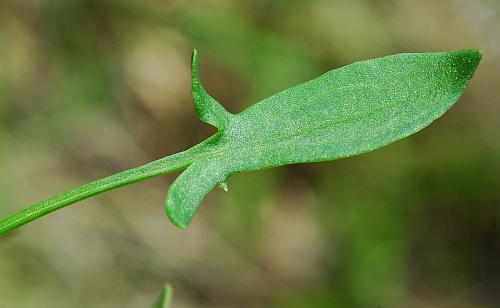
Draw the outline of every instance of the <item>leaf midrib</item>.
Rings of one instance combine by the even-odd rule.
[[[207,155],[201,155],[205,159],[210,159],[216,157],[222,157],[226,156],[230,157],[231,155],[226,155],[226,153],[231,151],[234,146],[239,146],[244,144],[244,149],[257,149],[266,148],[277,144],[281,145],[290,139],[299,136],[306,135],[310,132],[316,130],[324,130],[337,124],[353,122],[360,119],[377,113],[381,111],[391,103],[385,103],[376,108],[372,109],[370,112],[360,113],[347,118],[341,119],[339,118],[328,121],[315,126],[306,127],[302,130],[291,134],[276,135],[281,138],[272,139],[273,143],[259,142],[261,139],[254,140],[249,143],[235,143],[230,141],[226,142],[222,147],[216,147],[217,150],[207,152]],[[245,151],[250,153],[253,151]]]

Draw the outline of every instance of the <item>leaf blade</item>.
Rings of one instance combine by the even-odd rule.
[[[425,127],[451,107],[461,95],[467,82],[471,78],[480,58],[480,51],[462,51],[461,52],[422,54],[403,54],[360,62],[329,72],[314,80],[289,89],[277,95],[260,102],[237,115],[238,119],[232,122],[234,134],[227,138],[239,141],[233,147],[245,144],[268,143],[265,147],[272,150],[266,155],[278,154],[282,161],[266,162],[260,159],[256,167],[260,167],[264,164],[270,167],[283,164],[329,160],[354,155],[377,148],[400,139]],[[382,64],[382,70],[401,70],[406,76],[400,74],[390,80],[373,67],[377,64]],[[284,147],[285,151],[275,150],[277,142],[298,145],[293,150]],[[340,88],[336,83],[340,79],[345,80]],[[409,61],[414,61],[409,65],[399,65]],[[377,130],[386,134],[380,137]],[[373,136],[381,138],[370,141]],[[357,141],[354,145],[344,144],[353,142]],[[313,149],[319,149],[318,153],[314,153]],[[246,133],[237,135],[241,130]],[[320,96],[314,93],[324,92]],[[255,118],[260,121],[255,125]],[[325,88],[333,90],[328,93]],[[324,152],[326,146],[329,153]]]
[[[326,73],[315,79],[283,91],[260,102],[233,116],[213,147],[211,155],[225,161],[224,172],[228,174],[274,167],[289,164],[332,160],[364,153],[381,147],[408,136],[424,128],[444,113],[458,100],[480,61],[483,52],[476,50],[463,50],[451,52],[402,54],[358,62]],[[202,199],[191,199],[195,204],[185,204],[186,209],[182,207],[166,209],[170,216],[175,216],[175,211],[189,212],[189,219],[184,220],[183,229],[190,222]],[[202,179],[195,179],[199,185],[204,185]],[[182,190],[181,184],[176,188]]]

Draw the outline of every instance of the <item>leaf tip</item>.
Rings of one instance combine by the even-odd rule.
[[[465,50],[460,50],[442,53],[443,58],[442,58],[441,74],[442,80],[450,89],[454,89],[456,92],[461,94],[464,90],[467,84],[473,76],[481,60],[484,51],[477,49],[467,49]]]
[[[455,61],[457,66],[463,68],[465,71],[465,73],[469,72],[471,76],[473,72],[474,72],[482,58],[483,54],[483,50],[477,49],[469,49],[465,50],[461,50],[451,53],[451,58]]]
[[[183,230],[187,229],[187,228],[190,224],[193,217],[193,215],[185,212],[182,212],[178,210],[174,200],[170,197],[167,197],[166,208],[166,212],[167,216],[172,223],[177,227]]]
[[[203,121],[220,129],[224,129],[227,125],[228,120],[231,115],[222,105],[207,93],[201,83],[198,66],[198,53],[196,48],[193,51],[191,63],[192,77],[192,94],[194,102],[195,111],[198,117]]]
[[[468,50],[469,56],[470,59],[476,61],[478,64],[480,60],[481,60],[484,53],[484,51],[480,49],[470,49],[472,50]]]
[[[198,53],[197,49],[193,49],[192,56],[191,60],[192,66],[193,71],[197,71],[198,57]]]

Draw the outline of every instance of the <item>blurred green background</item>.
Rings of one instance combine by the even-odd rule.
[[[235,176],[229,179],[229,194],[218,189],[209,195],[188,231],[177,230],[165,218],[163,206],[167,188],[176,174],[118,189],[57,212],[0,239],[0,307],[148,307],[168,280],[175,288],[173,308],[198,307],[500,307],[500,106],[498,96],[500,81],[500,2],[496,0],[426,0],[254,1],[12,0],[0,1],[0,214],[1,218],[45,198],[84,183],[187,148],[214,133],[214,129],[196,119],[190,95],[190,58],[193,47],[199,49],[201,77],[209,92],[235,113],[278,91],[313,78],[326,71],[359,60],[401,52],[434,51],[470,48],[484,49],[484,58],[461,100],[443,117],[417,135],[372,153],[333,162],[290,166]]]

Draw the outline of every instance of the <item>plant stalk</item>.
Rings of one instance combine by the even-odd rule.
[[[0,236],[8,232],[54,211],[101,193],[127,185],[161,175],[170,173],[187,167],[193,162],[200,151],[197,150],[200,145],[182,152],[168,156],[141,166],[120,172],[102,179],[97,180],[63,193],[54,196],[21,211],[5,219],[0,221]]]

